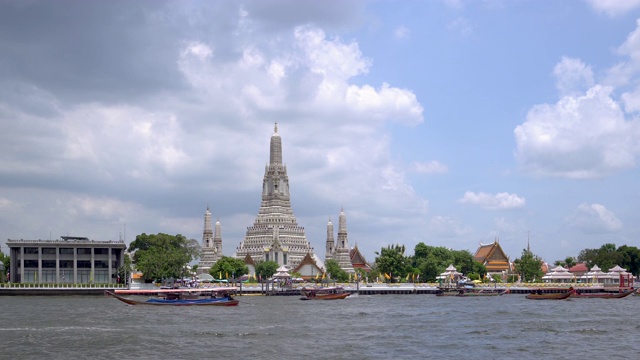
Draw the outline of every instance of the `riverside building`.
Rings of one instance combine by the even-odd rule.
[[[295,268],[307,254],[314,257],[313,249],[307,240],[304,227],[299,226],[293,212],[290,201],[289,182],[286,165],[282,163],[282,142],[276,122],[270,142],[270,162],[266,165],[263,181],[262,200],[258,214],[252,226],[248,227],[244,240],[240,242],[236,250],[235,257],[244,260],[248,254],[255,262],[262,261],[274,261],[291,269]]]
[[[80,237],[62,236],[60,240],[17,240],[7,239],[7,245],[10,250],[10,258],[9,281],[18,283],[117,283],[117,270],[123,265],[126,247],[124,241],[102,241],[90,240],[86,237]]]

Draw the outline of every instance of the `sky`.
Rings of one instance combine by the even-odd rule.
[[[1,1],[0,11],[0,250],[7,254],[6,239],[55,239],[65,235],[132,242],[139,233],[178,233],[201,242],[206,206],[222,224],[223,254],[231,256],[258,214],[270,139],[277,121],[289,177],[292,208],[316,253],[324,259],[327,222],[345,211],[350,245],[356,245],[370,263],[383,246],[405,244],[409,256],[417,243],[475,252],[480,243],[498,242],[513,261],[527,246],[549,263],[607,243],[640,247],[640,169],[640,0],[506,1],[316,1],[294,0],[240,1]]]

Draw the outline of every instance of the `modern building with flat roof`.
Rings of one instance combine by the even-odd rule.
[[[7,240],[10,256],[9,281],[16,283],[96,283],[102,284],[117,282],[117,270],[123,265],[126,247],[124,241],[98,241],[83,237],[62,236],[60,240]]]

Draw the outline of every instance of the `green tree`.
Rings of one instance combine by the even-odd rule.
[[[131,273],[132,273],[133,268],[132,267],[132,261],[130,256],[129,253],[125,252],[123,265],[120,266],[117,270],[117,275],[120,279],[120,283],[124,283],[125,284],[127,283]]]
[[[133,261],[137,269],[141,271],[145,280],[149,281],[154,279],[175,278],[179,278],[183,276],[185,266],[194,259],[197,254],[194,250],[192,243],[183,236],[179,234],[175,235],[170,235],[161,233],[148,235],[144,233],[137,236],[135,240],[129,246],[128,251],[133,254]]]
[[[481,263],[475,260],[473,255],[467,250],[452,250],[454,261],[453,263],[457,270],[464,274],[468,275],[473,274],[477,274],[482,278],[487,272],[486,267]]]
[[[622,259],[620,265],[635,276],[640,275],[640,250],[636,247],[624,245],[618,248],[617,251],[620,255]]]
[[[404,255],[405,251],[405,246],[396,244],[397,245],[390,245],[385,248],[382,248],[380,252],[375,252],[377,256],[375,262],[380,273],[391,275],[391,282],[395,282],[397,278],[404,278],[407,273],[407,266],[410,265],[409,261],[410,259]]]
[[[517,273],[519,273],[522,277],[522,281],[526,282],[530,282],[536,280],[540,280],[543,275],[541,268],[542,263],[542,259],[538,256],[534,254],[528,249],[524,249],[521,257],[514,261]]]
[[[576,259],[570,256],[568,257],[566,257],[565,260],[558,260],[554,262],[554,265],[559,266],[570,268],[576,265]]]
[[[190,239],[186,241],[186,246],[188,254],[190,255],[193,260],[199,259],[201,255],[201,247],[200,242],[194,239]],[[197,269],[197,265],[195,265],[196,267]]]
[[[267,279],[272,277],[276,272],[279,266],[277,262],[273,261],[259,261],[255,267],[255,274],[261,279]]]
[[[466,250],[453,250],[442,247],[437,247],[425,245],[422,241],[415,246],[414,255],[411,259],[413,267],[419,270],[421,279],[425,281],[435,281],[436,277],[443,272],[450,265],[454,265],[457,270],[468,276],[474,274],[479,278],[486,274],[486,267],[482,264],[476,261],[471,253]]]
[[[9,255],[5,255],[1,250],[0,253],[0,261],[4,266],[4,270],[0,275],[0,282],[5,282],[6,280],[6,275],[9,271],[10,265],[10,257]]]
[[[333,259],[328,259],[330,260],[326,260],[325,265],[326,271],[330,278],[336,281],[342,282],[348,280],[349,276],[339,265],[337,261]]]
[[[214,278],[218,277],[218,278],[222,277],[226,278],[235,277],[240,277],[243,275],[248,274],[249,270],[243,260],[238,259],[231,257],[223,256],[213,265],[209,272]]]
[[[616,249],[616,244],[608,243],[603,245],[598,249],[585,249],[581,251],[577,259],[586,263],[587,267],[591,268],[596,265],[597,265],[605,272],[616,265],[621,265],[624,260],[624,254]]]

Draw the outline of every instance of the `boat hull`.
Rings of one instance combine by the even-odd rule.
[[[108,291],[105,291],[105,295],[113,297],[129,305],[139,305],[162,306],[238,306],[239,301],[227,297],[221,298],[191,299],[176,299],[172,300],[162,299],[151,299],[144,301],[135,300],[120,296]]]
[[[477,297],[496,296],[500,296],[505,294],[509,292],[508,290],[498,291],[500,292],[490,291],[467,291],[463,290],[453,291],[439,290],[436,292],[436,296],[446,296],[469,297]]]
[[[343,299],[351,295],[341,287],[331,287],[325,288],[321,287],[315,288],[302,288],[300,292],[302,296],[300,300],[336,300]]]
[[[528,299],[535,300],[564,300],[570,298],[575,292],[574,290],[570,290],[570,291],[563,293],[544,294],[540,294],[534,293],[526,295],[527,300]]]
[[[334,300],[343,299],[349,296],[351,294],[347,293],[344,293],[340,294],[317,294],[314,296],[309,295],[307,296],[303,296],[302,295],[301,300]]]
[[[633,294],[637,292],[637,291],[638,290],[634,289],[621,293],[579,293],[577,292],[572,295],[572,298],[589,298],[610,299],[618,299],[626,297]]]

